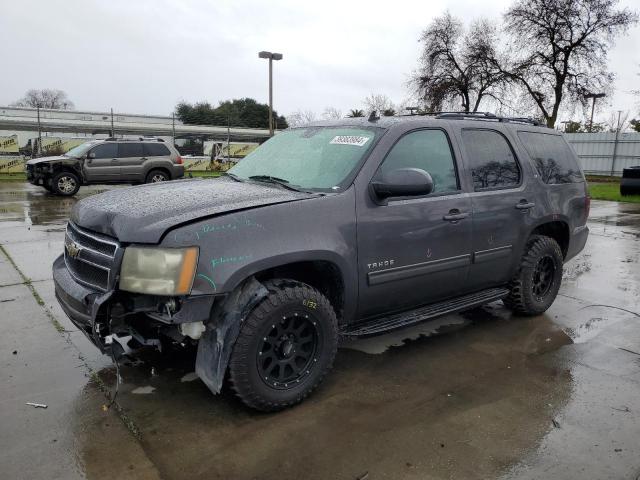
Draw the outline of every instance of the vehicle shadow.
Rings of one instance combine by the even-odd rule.
[[[194,350],[162,355],[142,351],[132,361],[122,363],[120,370],[123,380],[117,402],[140,431],[142,448],[164,478],[257,478],[264,479],[303,478],[359,478],[369,471],[374,478],[440,478],[485,478],[495,476],[536,447],[553,425],[553,419],[571,396],[572,381],[566,357],[554,353],[572,340],[546,316],[513,319],[502,307],[493,305],[450,317],[453,328],[442,328],[445,334],[424,335],[399,343],[393,336],[388,349],[374,355],[351,348],[340,348],[333,370],[319,389],[299,406],[274,414],[257,413],[243,406],[228,389],[214,397],[193,373]],[[115,385],[115,368],[107,368],[98,373],[106,385]]]

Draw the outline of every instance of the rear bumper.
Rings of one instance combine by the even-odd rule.
[[[576,227],[572,233],[566,255],[565,260],[566,262],[575,256],[583,250],[587,240],[589,232],[587,225],[582,225],[584,226]]]
[[[174,164],[172,168],[172,173],[171,171],[172,179],[176,179],[183,178],[184,176],[184,165],[178,165]]]

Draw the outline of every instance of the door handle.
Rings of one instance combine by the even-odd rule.
[[[443,220],[452,222],[454,223],[458,221],[468,217],[470,213],[463,213],[456,209],[452,209],[448,214],[443,216]]]
[[[531,202],[522,201],[514,206],[516,207],[514,208],[525,211],[535,207],[535,203]]]
[[[113,163],[117,163],[118,161],[118,159],[114,158],[110,161]]]

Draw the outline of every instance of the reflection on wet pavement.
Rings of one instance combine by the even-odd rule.
[[[300,406],[277,414],[260,414],[246,409],[227,391],[214,398],[194,373],[194,350],[176,350],[167,355],[141,350],[120,360],[121,383],[117,399],[121,412],[102,408],[106,401],[99,388],[115,389],[116,372],[109,359],[99,356],[75,330],[53,301],[48,261],[60,252],[64,225],[75,200],[55,197],[23,184],[0,184],[0,243],[26,275],[38,280],[34,285],[78,352],[88,376],[91,367],[98,375],[80,387],[68,384],[76,399],[72,421],[60,426],[60,437],[70,438],[79,475],[88,478],[123,477],[288,479],[367,478],[635,478],[640,472],[640,331],[638,324],[640,277],[640,206],[593,201],[590,239],[584,252],[566,265],[562,293],[547,314],[532,318],[514,318],[499,302],[387,335],[342,343],[333,371],[315,394]],[[16,283],[5,260],[0,284]],[[63,339],[60,345],[41,345],[44,354],[67,348]],[[17,408],[2,395],[3,409]],[[28,462],[18,451],[15,462]],[[11,369],[21,367],[10,356]]]

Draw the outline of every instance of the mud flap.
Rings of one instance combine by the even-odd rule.
[[[198,376],[215,395],[220,392],[233,347],[239,334],[242,322],[254,307],[264,298],[268,295],[267,289],[253,277],[232,293],[219,308],[215,308],[211,319],[206,325],[207,329],[199,341],[197,354],[195,371]]]

